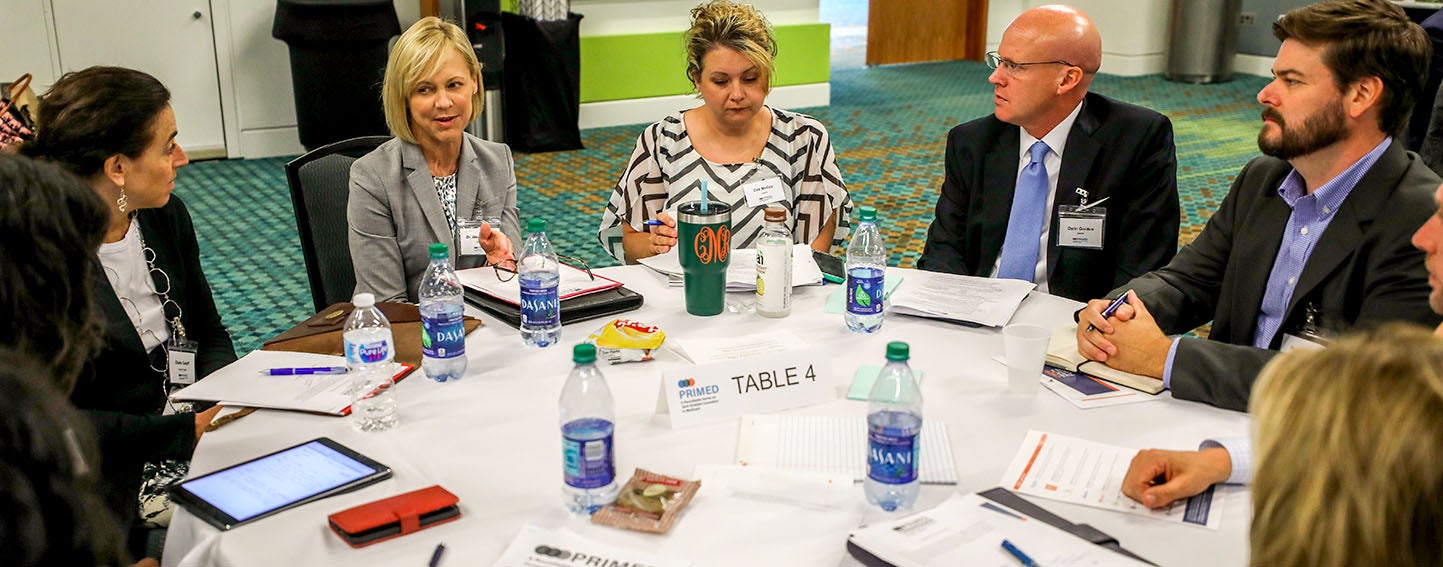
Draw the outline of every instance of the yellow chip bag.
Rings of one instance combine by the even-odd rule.
[[[629,320],[618,318],[610,321],[587,337],[587,341],[597,346],[597,357],[611,364],[652,360],[651,352],[662,345],[665,339],[665,334],[659,327]]]

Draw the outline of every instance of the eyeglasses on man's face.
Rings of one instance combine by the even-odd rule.
[[[1067,66],[1075,66],[1068,62],[1063,60],[1027,62],[1017,62],[1002,57],[995,51],[986,53],[986,62],[990,69],[999,69],[1009,74],[1015,74],[1029,66],[1055,64]]]
[[[517,264],[515,259],[507,259],[492,265],[493,269],[498,280],[502,282],[508,282],[516,276],[518,272]],[[593,281],[595,280],[595,275],[584,260],[574,257],[562,255],[557,255],[558,260],[573,266],[578,266],[585,271],[589,278]]]

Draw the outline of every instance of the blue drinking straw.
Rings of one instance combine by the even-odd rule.
[[[708,189],[707,180],[703,179],[700,183],[701,198],[700,211],[701,214],[706,214],[708,207]]]

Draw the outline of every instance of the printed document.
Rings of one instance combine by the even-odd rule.
[[[756,290],[756,249],[742,248],[730,250],[727,274],[727,291],[735,292]],[[821,285],[824,276],[812,255],[810,246],[803,244],[796,244],[793,249],[792,264],[792,277],[793,287],[812,285]],[[655,271],[667,275],[669,286],[682,286],[684,281],[677,248],[674,247],[667,253],[640,259],[639,263]]]
[[[260,371],[272,368],[301,367],[346,366],[346,359],[340,356],[293,352],[256,350],[213,373],[204,379],[172,394],[171,398],[177,400],[212,401],[225,405],[301,411],[339,415],[348,415],[351,402],[351,377],[346,374],[324,374],[285,376],[262,375]],[[395,367],[399,376],[410,369],[409,365],[397,363]]]
[[[456,270],[462,285],[515,305],[520,305],[520,277],[512,277],[507,281],[502,281],[497,277],[495,269],[489,266]],[[561,263],[559,267],[558,295],[561,300],[616,288],[623,286],[620,282],[598,275],[593,279],[586,271]]]
[[[846,475],[860,483],[867,474],[868,435],[866,418],[839,416],[800,416],[755,414],[742,416],[738,437],[737,460],[739,465],[771,467],[784,470],[805,471]],[[957,484],[957,473],[946,422],[927,419],[920,434],[920,461],[918,465],[918,477],[921,484]]]
[[[919,270],[908,274],[908,285],[897,290],[891,297],[891,312],[989,327],[1001,327],[1007,323],[1031,290],[1036,287],[1034,283],[1017,280],[978,277],[939,273]]]
[[[1021,564],[1000,545],[1004,539],[1023,551],[1038,565],[1049,567],[1141,567],[1145,564],[1077,537],[1064,531],[975,494],[955,494],[936,508],[910,516],[865,526],[852,532],[849,537],[850,543],[893,565],[900,567],[967,566],[992,567],[1016,567]]]
[[[565,528],[550,531],[527,523],[492,567],[556,567],[573,565],[582,566],[592,565],[609,566],[688,567],[692,565],[691,561],[671,556],[664,556],[607,545],[586,539]]]
[[[1200,494],[1158,510],[1152,510],[1121,493],[1121,485],[1136,449],[1114,446],[1051,433],[1029,431],[1021,446],[1006,470],[1000,485],[1015,492],[1158,519],[1174,523],[1202,526],[1215,530],[1219,528],[1223,494],[1212,487]]]

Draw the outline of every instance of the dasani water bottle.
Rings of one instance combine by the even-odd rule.
[[[575,346],[573,352],[575,366],[564,385],[559,401],[559,411],[562,434],[564,483],[563,490],[565,506],[574,514],[591,514],[616,500],[620,489],[615,480],[614,445],[614,402],[607,383],[595,364],[596,348],[593,344],[583,343]]]
[[[868,502],[889,512],[912,507],[919,495],[920,433],[922,426],[922,398],[920,390],[908,365],[909,347],[906,342],[890,342],[886,350],[887,363],[880,372],[869,395],[868,432],[868,473],[864,481],[864,489]]]
[[[438,382],[460,379],[464,374],[468,363],[465,352],[464,305],[463,288],[449,261],[449,248],[445,243],[432,243],[429,250],[430,264],[421,282],[418,293],[422,326],[422,369],[427,376]]]
[[[521,305],[521,319],[520,330],[523,341],[528,346],[543,348],[559,342],[561,324],[558,292],[559,280],[559,267],[557,257],[545,233],[547,222],[540,218],[531,218],[527,225],[528,236],[517,264]]]
[[[846,309],[844,317],[849,330],[860,333],[872,333],[879,329],[883,321],[884,284],[887,255],[884,243],[876,223],[876,209],[870,206],[862,206],[859,213],[860,222],[853,232],[846,254]]]

